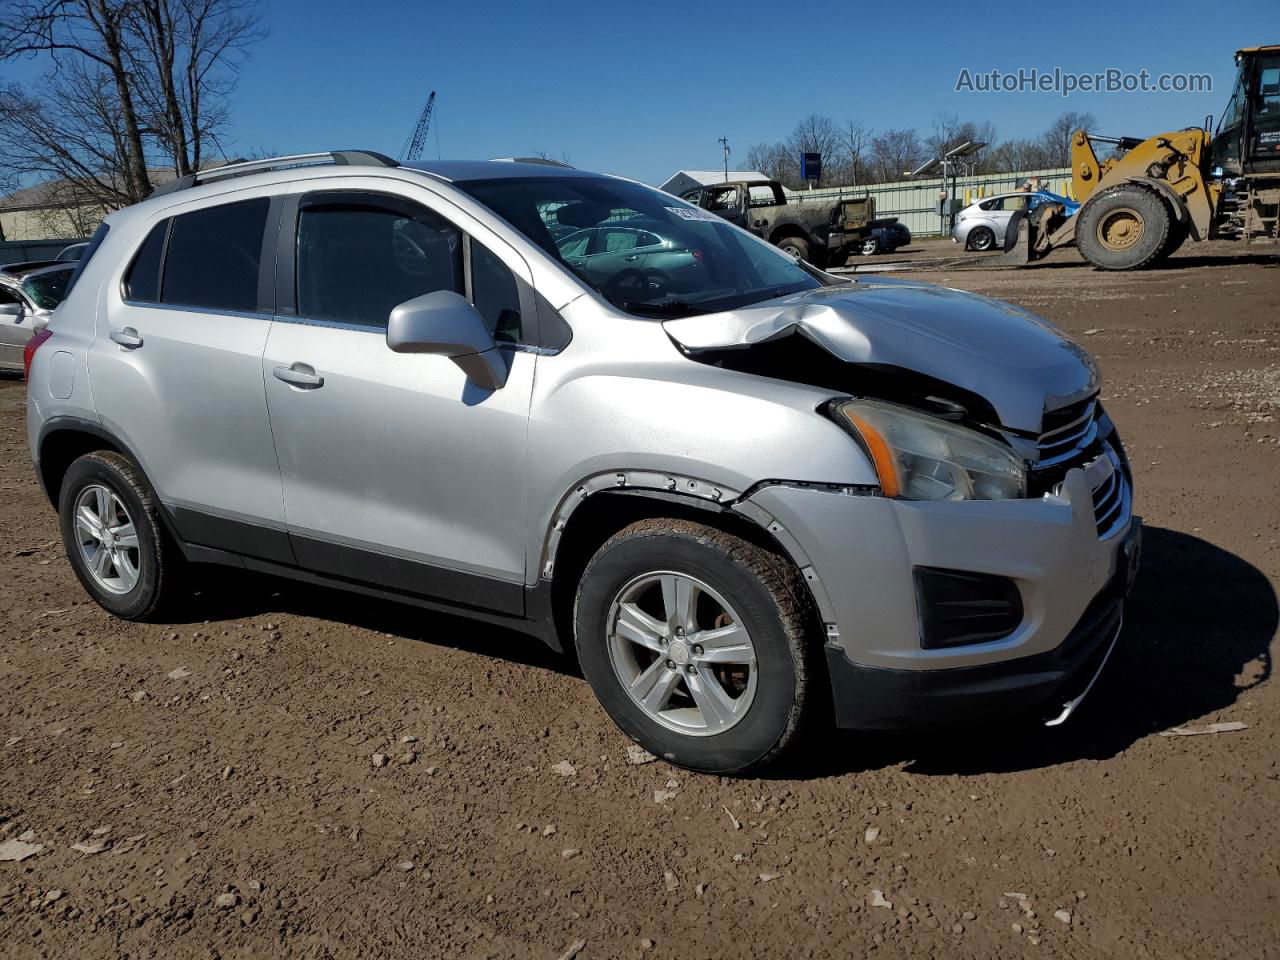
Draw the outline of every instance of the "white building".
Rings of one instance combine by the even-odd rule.
[[[677,196],[695,188],[731,181],[762,181],[770,179],[765,175],[756,171],[729,171],[727,177],[724,170],[680,170],[658,188]]]

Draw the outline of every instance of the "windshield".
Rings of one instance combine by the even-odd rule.
[[[788,255],[707,212],[660,191],[632,183],[599,178],[541,177],[459,183],[459,187],[493,210],[619,308],[646,317],[718,312],[823,285]]]
[[[49,271],[44,271],[28,276],[23,282],[22,286],[24,291],[36,306],[45,310],[53,310],[64,298],[67,291],[68,283],[75,268],[73,264],[69,263],[67,267]]]

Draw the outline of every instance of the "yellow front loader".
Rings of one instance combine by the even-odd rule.
[[[1238,67],[1235,91],[1214,135],[1209,132],[1209,124],[1144,139],[1101,137],[1077,130],[1072,139],[1072,181],[1080,209],[1069,218],[1060,204],[1045,203],[1027,215],[1016,214],[1007,231],[1003,262],[1021,265],[1037,260],[1050,251],[1074,242],[1085,259],[1100,269],[1125,270],[1149,266],[1169,256],[1189,238],[1198,241],[1220,236],[1249,240],[1278,240],[1277,211],[1280,206],[1280,44],[1242,49],[1235,54]],[[1113,155],[1101,161],[1094,147],[1101,142],[1115,146]]]

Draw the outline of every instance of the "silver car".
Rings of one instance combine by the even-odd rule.
[[[401,165],[375,154],[344,152],[239,164],[186,177],[103,223],[33,359],[28,394],[29,442],[40,482],[58,511],[68,558],[86,591],[122,619],[163,619],[201,564],[226,564],[476,618],[575,653],[601,704],[627,736],[675,765],[724,773],[754,769],[782,755],[814,721],[861,729],[969,722],[1014,709],[1062,723],[1087,692],[1115,645],[1140,543],[1129,468],[1089,354],[1051,325],[1010,304],[908,280],[836,278],[808,267],[715,215],[632,181],[539,164],[472,162]],[[619,284],[563,255],[552,228],[588,230],[628,221],[700,255],[699,280],[678,293],[654,284]]]
[[[991,197],[980,200],[964,208],[957,214],[952,233],[953,239],[968,250],[983,251],[1003,246],[1007,227],[1016,211],[1030,212],[1048,199],[1062,200],[1048,193],[1020,191]]]
[[[44,326],[53,310],[61,300],[76,264],[68,263],[10,272],[0,268],[0,371],[21,372],[24,367],[24,354],[27,344]]]

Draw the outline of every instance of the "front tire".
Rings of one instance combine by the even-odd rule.
[[[995,243],[994,231],[990,227],[979,226],[969,233],[966,242],[966,249],[973,251],[985,251],[994,247]]]
[[[1173,222],[1172,211],[1162,197],[1146,187],[1135,184],[1124,184],[1106,190],[1088,200],[1080,213],[1075,233],[1076,243],[1085,259],[1099,269],[1114,270],[1140,269],[1154,262],[1165,248]]]
[[[95,602],[114,615],[127,620],[153,620],[177,591],[185,563],[175,544],[170,541],[160,519],[154,497],[137,467],[128,458],[111,451],[98,451],[81,456],[68,468],[59,493],[59,519],[65,550],[78,579]]]
[[[686,520],[652,519],[632,524],[609,539],[589,562],[579,585],[575,610],[575,643],[582,668],[601,704],[621,730],[652,753],[678,765],[708,773],[740,773],[767,765],[786,752],[814,705],[809,685],[818,674],[811,631],[814,620],[812,601],[801,576],[784,557],[725,532]]]

